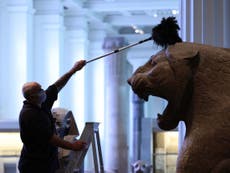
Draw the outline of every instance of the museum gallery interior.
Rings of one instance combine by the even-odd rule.
[[[218,139],[224,139],[224,147],[230,147],[229,135],[222,126],[229,127],[229,113],[230,93],[224,89],[229,85],[228,79],[230,54],[230,1],[226,0],[94,0],[0,0],[0,88],[1,92],[0,103],[0,173],[18,173],[18,162],[23,144],[20,138],[18,117],[23,104],[22,85],[29,81],[36,81],[46,88],[68,70],[77,61],[83,59],[87,62],[84,68],[75,74],[61,92],[53,106],[52,112],[56,122],[56,128],[61,132],[69,129],[62,137],[66,140],[79,139],[85,139],[90,143],[89,148],[84,152],[77,153],[59,148],[59,157],[62,167],[58,173],[82,172],[91,173],[95,172],[118,173],[189,173],[184,171],[180,163],[186,163],[186,155],[190,156],[191,167],[187,166],[189,170],[203,170],[202,166],[197,166],[192,156],[198,160],[203,160],[199,155],[199,147],[185,148],[191,145],[190,141],[204,141],[195,133],[204,134],[205,138],[215,142],[205,144],[202,151],[217,150],[222,156],[215,153],[209,157],[216,156],[217,161],[209,164],[202,162],[207,168],[207,172],[222,170],[230,170],[229,165],[230,153],[218,149]],[[178,119],[171,129],[167,123],[174,121],[170,117],[166,118],[166,125],[161,121],[163,116],[172,110],[170,106],[176,104],[160,94],[153,92],[152,79],[150,75],[158,68],[148,69],[151,65],[174,64],[177,68],[173,69],[174,77],[178,74],[184,74],[182,70],[189,72],[180,78],[192,77],[188,82],[192,88],[188,84],[184,86],[189,96],[185,98],[170,87],[163,92],[173,94],[178,98],[182,97],[180,114],[187,115],[185,108],[191,106],[188,115],[198,114],[206,118],[201,118],[204,125],[196,126],[190,125],[191,120],[196,125],[195,117]],[[174,17],[179,27],[178,32],[182,42],[175,45],[167,45],[162,55],[163,49],[152,40],[152,29],[167,17]],[[210,90],[211,95],[199,100],[197,94],[201,93],[196,84],[198,78],[208,83],[206,95]],[[216,129],[215,123],[204,116],[208,110],[212,114],[225,114],[226,119],[219,120],[213,119],[219,125]],[[208,129],[214,134],[223,134],[217,139],[209,137]],[[185,56],[186,62],[177,60],[171,60],[177,56]],[[223,155],[229,160],[219,163]],[[170,59],[164,62],[163,55]],[[222,100],[223,105],[218,103],[217,99]],[[187,70],[190,64],[193,70]],[[185,141],[185,136],[192,137]],[[207,81],[202,79],[206,75]],[[146,82],[142,86],[140,81]],[[216,58],[207,58],[214,55]],[[192,102],[197,99],[196,103]]]

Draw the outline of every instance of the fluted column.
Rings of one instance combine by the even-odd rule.
[[[45,89],[49,85],[57,80],[60,74],[59,69],[60,59],[62,55],[63,31],[63,8],[61,0],[34,0],[34,7],[36,11],[34,18],[34,24],[35,28],[34,33],[34,48],[35,46],[34,54],[34,58],[31,62],[33,69],[33,79],[41,83]]]
[[[129,100],[128,102],[129,94],[129,89],[126,81],[129,74],[130,73],[128,63],[126,59],[126,52],[124,51],[117,54],[113,54],[103,60],[105,60],[105,160],[105,169],[113,170],[119,173],[124,173],[128,172],[128,165],[129,167],[128,158],[128,131],[129,125],[128,121],[129,113]],[[124,46],[125,42],[122,37],[106,37],[104,43],[104,49],[108,52],[118,48]]]
[[[6,13],[6,0],[2,1],[0,1],[0,27],[0,47],[0,80],[1,86],[0,84],[0,89],[2,92],[5,87],[4,81],[6,81],[6,69],[4,64],[7,51],[6,50],[6,45],[5,43],[7,39],[5,32],[6,34],[6,20],[7,22]],[[6,111],[4,103],[4,98],[6,98],[6,96],[2,97],[0,97],[0,118],[2,118]]]
[[[151,97],[148,102],[144,102],[144,100],[139,98],[130,88],[131,93],[132,101],[130,105],[131,109],[131,114],[130,123],[131,129],[129,133],[130,135],[130,163],[134,163],[138,160],[142,160],[148,164],[152,164],[151,159],[152,161],[152,147],[153,147],[152,143],[154,143],[152,140],[153,118],[154,120],[155,116],[152,116],[156,113],[149,107],[157,107],[155,106],[153,105],[157,104],[151,101]],[[128,52],[128,61],[132,66],[133,72],[140,66],[144,64],[147,60],[148,62],[149,57],[143,57],[140,47],[136,50],[137,51],[133,50]],[[146,118],[146,117],[151,115],[151,118]],[[141,47],[145,50],[146,46]],[[162,107],[159,103],[158,107]],[[149,111],[150,113],[151,114],[147,115]]]
[[[227,0],[181,0],[181,21],[182,37],[184,41],[188,41],[206,44],[223,47],[230,47],[230,36],[229,32],[230,26],[229,18],[230,12],[229,13],[230,7],[230,2]]]
[[[87,57],[88,47],[88,26],[86,18],[84,15],[80,15],[67,10],[65,14],[64,20],[66,31],[65,30],[64,51],[64,55],[60,62],[60,68],[62,69],[61,73],[64,73],[73,66],[75,62],[81,59],[85,59]],[[84,95],[85,93],[84,75],[86,67],[76,73],[68,83],[65,88],[62,92],[60,96],[61,100],[60,104],[61,106],[72,110],[76,119],[78,127],[81,132],[84,127],[85,105]]]
[[[27,73],[29,73],[29,67],[27,59],[31,57],[32,50],[33,46],[31,43],[32,27],[32,14],[33,16],[32,0],[9,0],[5,1],[0,1],[0,20],[1,24],[0,35],[0,53],[0,79],[1,87],[0,85],[1,92],[8,88],[8,92],[2,92],[0,102],[0,111],[1,119],[18,119],[18,114],[20,110],[23,99],[21,92],[21,88],[23,83],[27,80]]]
[[[85,114],[86,121],[104,122],[104,87],[105,89],[104,82],[104,59],[100,59],[92,62],[88,64],[87,63],[86,78],[90,80],[86,80],[87,89],[86,98],[87,108]],[[104,38],[106,37],[106,33],[104,29],[96,26],[91,26],[89,34],[89,48],[88,46],[89,53],[87,59],[86,58],[87,61],[94,58],[104,54],[104,51],[102,47]],[[102,129],[104,124],[100,124],[100,129]]]
[[[131,125],[130,137],[132,142],[129,143],[131,144],[130,151],[131,163],[133,163],[137,161],[142,159],[141,156],[141,141],[142,135],[141,137],[142,127],[142,119],[144,116],[144,100],[140,99],[136,94],[131,91],[131,95],[132,101],[130,106],[131,108],[131,118],[130,127]],[[147,61],[147,56],[145,60],[145,58],[136,58],[135,55],[136,51],[131,57],[129,56],[128,55],[128,60],[129,62],[132,66],[133,71],[134,71],[140,66],[138,65],[144,64],[145,61]]]
[[[133,156],[132,163],[136,162],[137,160],[141,160],[141,154],[142,130],[142,120],[144,117],[144,100],[140,99],[137,95],[133,93],[132,101],[133,107],[133,148],[132,152]]]
[[[229,48],[230,46],[230,33],[229,35],[230,25],[229,19],[230,13],[230,0],[180,0],[181,8],[180,22],[182,32],[181,34],[184,41],[187,41],[217,46]],[[179,149],[181,147],[185,133],[185,126],[183,123],[179,123]]]
[[[224,29],[223,34],[224,32],[224,42],[223,46],[227,48],[230,48],[230,31],[229,33],[230,27],[230,22],[229,18],[230,14],[230,1],[228,0],[224,0],[223,3],[223,11],[224,19],[223,23]]]
[[[104,92],[105,88],[104,81],[104,60],[102,59],[88,63],[85,72],[85,85],[87,86],[87,90],[85,93],[85,121],[98,122],[100,123],[99,127],[100,139],[102,151],[103,157],[104,155],[104,146],[105,141],[104,134],[104,115],[105,117],[104,108],[105,108],[104,101]],[[106,37],[106,33],[104,28],[97,25],[92,25],[91,23],[89,30],[89,38],[88,51],[89,49],[88,55],[86,58],[87,61],[94,58],[104,54],[103,48],[102,47],[104,38]],[[94,170],[93,156],[93,152],[88,152],[87,156],[85,160],[85,171],[88,170]]]

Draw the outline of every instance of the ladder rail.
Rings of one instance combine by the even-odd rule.
[[[104,173],[104,169],[103,162],[101,147],[100,142],[99,131],[98,129],[99,123],[93,122],[86,122],[85,128],[84,128],[82,133],[80,137],[80,140],[85,141],[87,142],[88,146],[92,143],[93,155],[94,163],[95,173],[99,173],[99,171],[98,162],[100,165],[100,173]],[[84,159],[89,147],[87,149],[79,151],[75,151],[71,152],[71,157],[69,162],[65,170],[65,173],[80,173],[80,169],[83,163]],[[97,153],[98,151],[98,155]],[[99,162],[98,160],[99,158]]]
[[[96,133],[97,144],[99,157],[100,171],[100,173],[104,173],[104,167],[102,154],[100,140],[99,130],[97,130]]]
[[[94,165],[95,173],[99,173],[98,170],[99,170],[98,165],[98,159],[97,161],[98,156],[97,158],[96,144],[95,138],[93,136],[92,143],[93,155]]]

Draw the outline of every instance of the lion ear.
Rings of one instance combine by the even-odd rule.
[[[193,47],[191,43],[179,43],[169,46],[168,47],[166,50],[166,57],[170,60],[182,61],[186,61],[186,62],[192,69],[196,69],[198,66],[200,59],[199,51]]]
[[[196,69],[198,67],[200,60],[200,56],[198,51],[195,56],[191,57],[188,57],[183,60],[187,61],[187,63],[192,69]]]
[[[173,45],[168,46],[165,52],[167,57],[167,58],[171,59],[170,58],[177,60],[179,60],[189,58],[195,57],[197,55],[198,51],[199,50],[195,49],[191,43],[181,42],[183,43],[177,43]]]

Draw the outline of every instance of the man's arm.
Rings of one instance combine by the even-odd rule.
[[[58,92],[63,88],[71,77],[75,72],[80,70],[85,66],[86,62],[85,60],[79,60],[81,61],[77,61],[71,69],[57,80],[54,84],[57,88]]]
[[[86,149],[87,144],[85,143],[87,142],[79,141],[80,140],[76,141],[72,142],[72,143],[62,139],[58,136],[56,134],[52,134],[54,135],[52,136],[49,142],[53,145],[59,147],[66,149],[78,151],[79,150]]]

